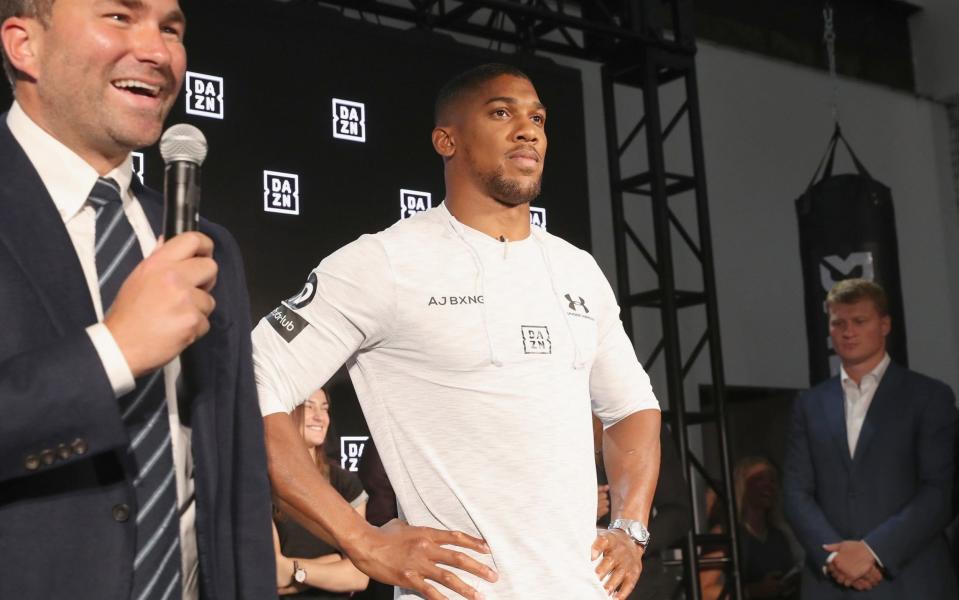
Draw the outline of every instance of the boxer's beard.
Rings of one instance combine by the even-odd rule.
[[[487,194],[502,204],[509,206],[516,206],[529,203],[539,196],[541,189],[542,176],[525,185],[516,180],[506,177],[503,167],[499,167],[494,172],[481,174],[481,178],[484,184]]]

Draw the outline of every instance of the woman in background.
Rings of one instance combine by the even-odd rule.
[[[770,599],[796,599],[798,595],[800,561],[795,556],[786,526],[781,515],[780,500],[780,478],[778,470],[767,457],[747,456],[737,461],[733,475],[736,505],[738,509],[741,574],[744,596],[747,600]],[[725,580],[720,569],[702,571],[700,578],[704,600],[715,600],[721,596]],[[708,552],[703,557],[723,556],[723,552]],[[720,533],[723,528],[717,524],[711,531]],[[713,509],[717,510],[721,502],[713,501]]]
[[[323,600],[346,598],[367,587],[369,578],[336,548],[319,539],[290,517],[276,509],[274,513],[274,540],[277,568],[277,586],[279,595],[300,599]],[[360,514],[365,516],[367,495],[357,477],[328,461],[324,449],[325,438],[330,427],[329,398],[325,390],[321,389],[313,393],[305,403],[293,411],[292,416],[319,471],[331,484]]]

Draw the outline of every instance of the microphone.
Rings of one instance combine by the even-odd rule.
[[[198,227],[201,186],[200,182],[201,166],[207,154],[207,142],[202,132],[194,126],[187,124],[178,124],[172,126],[165,131],[160,141],[160,152],[165,163],[164,192],[164,224],[163,233],[165,240],[187,231],[196,231]]]

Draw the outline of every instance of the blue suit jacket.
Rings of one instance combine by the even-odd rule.
[[[0,116],[0,598],[120,600],[130,597],[136,505],[132,484],[119,459],[129,443],[112,389],[97,354],[84,329],[97,319],[79,261],[62,221],[34,168],[7,128],[5,114]],[[197,537],[203,598],[276,598],[270,522],[270,499],[261,419],[257,405],[251,365],[248,303],[240,254],[234,239],[223,229],[205,221],[200,228],[214,240],[219,271],[210,332],[181,356],[190,402],[180,417],[191,425],[195,476]],[[156,231],[162,218],[162,198],[141,186],[134,190]],[[127,520],[114,507],[125,504],[131,508]],[[27,468],[31,457],[42,457],[39,467]]]
[[[859,598],[865,600],[954,600],[959,597],[943,530],[952,517],[951,497],[954,472],[955,398],[948,385],[891,363],[880,383],[864,421],[854,458],[849,455],[845,422],[843,393],[837,376],[805,392],[793,405],[784,469],[784,505],[788,519],[805,550],[808,559],[803,580],[803,599]],[[887,579],[868,593],[840,587],[820,570],[829,554],[820,546],[829,542],[864,539],[879,557],[887,572]]]

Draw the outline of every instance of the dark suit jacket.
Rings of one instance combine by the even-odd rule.
[[[80,264],[62,221],[38,175],[7,127],[5,114],[0,116],[0,598],[118,600],[130,597],[136,506],[134,491],[119,459],[129,443],[114,394],[98,356],[84,328],[97,320]],[[240,254],[234,239],[222,228],[204,221],[200,228],[214,240],[219,271],[210,332],[180,357],[190,393],[182,394],[183,420],[191,424],[196,490],[196,523],[202,597],[219,599],[276,597],[270,522],[270,498],[261,419],[257,405],[251,364],[248,303]],[[156,231],[161,221],[162,198],[139,185],[135,192]]]
[[[858,441],[855,457],[849,455],[845,423],[843,393],[837,376],[805,392],[793,405],[784,472],[784,505],[790,523],[806,552],[807,563],[802,582],[804,599],[858,598],[864,600],[956,600],[956,582],[943,532],[951,517],[956,412],[954,395],[946,384],[890,363],[871,403]],[[828,554],[821,546],[829,542],[864,539],[881,559],[888,577],[871,592],[862,593],[842,588],[820,572]]]

